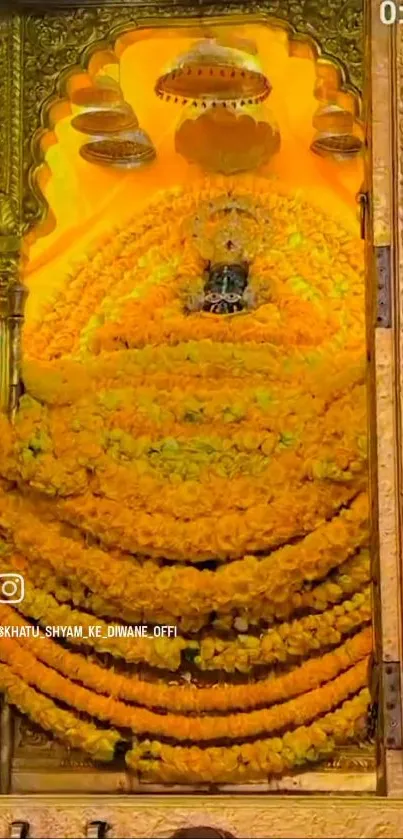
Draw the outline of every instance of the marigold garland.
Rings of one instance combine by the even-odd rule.
[[[197,562],[212,560],[239,559],[243,554],[269,550],[287,542],[292,539],[294,534],[303,535],[312,530],[317,522],[328,518],[342,506],[348,504],[358,491],[364,488],[366,481],[352,487],[334,486],[331,493],[325,485],[317,489],[308,484],[294,491],[295,505],[286,520],[284,510],[289,491],[279,494],[278,498],[270,504],[257,504],[245,511],[197,518],[182,522],[167,515],[163,516],[123,509],[118,501],[107,501],[95,496],[57,502],[56,508],[59,519],[75,526],[99,540],[107,548],[119,548],[130,553],[169,559]],[[316,496],[315,502],[311,502],[311,495]],[[309,513],[302,514],[308,507]]]
[[[371,597],[368,589],[319,616],[311,616],[280,625],[263,633],[259,637],[242,634],[235,640],[226,640],[209,635],[200,641],[187,639],[183,637],[169,638],[123,638],[108,636],[108,623],[58,603],[47,593],[27,585],[23,604],[19,607],[23,614],[38,621],[44,626],[59,625],[82,627],[86,634],[83,638],[71,639],[72,643],[94,646],[99,652],[107,652],[116,657],[135,662],[147,662],[151,666],[176,670],[180,666],[182,653],[192,653],[192,659],[202,670],[217,669],[246,672],[257,665],[286,661],[290,658],[300,657],[309,651],[336,645],[345,636],[371,621]],[[90,636],[90,627],[98,627],[101,636]],[[8,625],[7,613],[0,607],[0,613]],[[15,613],[11,613],[12,619],[16,619]]]
[[[269,677],[249,685],[247,694],[243,686],[231,685],[208,687],[197,687],[191,684],[177,685],[144,681],[134,675],[130,677],[112,672],[86,659],[79,654],[70,652],[43,635],[39,640],[28,635],[24,640],[24,644],[37,658],[64,675],[100,693],[151,708],[162,708],[176,712],[206,712],[253,708],[257,706],[266,705],[299,695],[318,687],[365,657],[371,649],[371,630],[365,629],[337,649],[315,660],[308,661],[284,674],[275,678]],[[0,616],[6,626],[28,626],[11,607],[0,606]]]
[[[351,595],[362,591],[365,586],[371,579],[371,572],[369,551],[364,549],[348,559],[332,572],[320,584],[307,583],[298,591],[291,592],[287,600],[280,604],[276,604],[274,610],[270,609],[270,615],[264,611],[260,613],[251,615],[249,609],[246,613],[246,621],[252,625],[259,625],[262,620],[266,623],[270,623],[276,620],[286,620],[295,613],[307,610],[317,612],[324,612],[333,604],[340,602],[344,596]],[[218,629],[230,629],[235,620],[232,615],[217,618],[213,624]]]
[[[3,567],[4,571],[12,569],[24,574],[34,587],[42,589],[45,593],[54,595],[57,601],[64,603],[68,602],[99,617],[124,620],[129,623],[141,622],[141,613],[136,613],[134,609],[126,609],[91,593],[74,577],[56,577],[49,565],[36,563],[34,574],[30,564],[24,557],[13,554],[9,545],[0,538],[0,556],[7,556],[7,560]],[[346,596],[350,596],[362,590],[371,578],[369,551],[363,550],[346,561],[323,581],[317,585],[308,584],[298,592],[292,592],[288,600],[277,608],[271,619],[286,619],[302,610],[313,610],[317,612],[323,612],[330,606],[339,602]],[[183,631],[196,632],[208,622],[208,617],[200,616],[192,619],[182,617],[178,623]],[[237,616],[216,616],[212,626],[218,629],[230,630]],[[269,616],[263,612],[259,615],[248,615],[248,624],[255,625],[269,620]]]
[[[7,664],[17,676],[22,677],[26,683],[57,700],[61,700],[76,709],[120,728],[131,728],[135,733],[171,737],[180,740],[202,741],[226,738],[237,739],[258,735],[309,721],[331,709],[364,686],[367,680],[368,660],[364,659],[334,680],[321,687],[298,698],[271,708],[239,714],[222,716],[188,717],[169,713],[162,716],[143,708],[132,708],[114,699],[97,695],[65,678],[42,664],[14,639],[0,638],[0,660]]]
[[[15,448],[19,451],[19,475],[14,466],[6,472],[8,479],[17,479],[48,495],[76,495],[54,503],[56,515],[98,538],[107,546],[156,557],[197,561],[213,558],[236,558],[243,553],[271,549],[313,529],[317,521],[328,517],[367,485],[363,471],[366,460],[365,444],[360,439],[361,419],[356,409],[356,425],[349,423],[351,439],[338,440],[332,454],[332,437],[327,435],[315,416],[310,419],[316,432],[305,439],[303,453],[299,453],[301,430],[289,423],[287,433],[270,432],[263,444],[264,451],[235,452],[223,443],[220,452],[215,452],[208,437],[190,439],[182,446],[173,438],[162,439],[160,449],[148,438],[135,440],[127,435],[123,443],[121,431],[114,430],[115,455],[104,453],[107,436],[96,413],[96,424],[71,433],[61,423],[58,447],[54,420],[50,420],[40,409],[41,431],[21,416]],[[138,478],[145,484],[147,477],[152,480],[148,487],[154,497],[165,497],[155,511],[147,506],[139,509]],[[196,514],[191,482],[199,481],[198,499],[203,505]],[[169,493],[151,484],[164,477],[169,483]],[[306,460],[305,445],[318,451],[318,459]],[[243,446],[250,447],[257,442],[251,433],[243,439]],[[223,505],[218,498],[226,495],[225,484],[229,486],[229,499]],[[145,447],[148,453],[145,459],[136,448]],[[290,492],[293,497],[292,509],[286,507]],[[126,464],[119,463],[122,445]],[[342,405],[337,407],[341,417],[347,412]],[[80,451],[79,469],[76,464],[76,448]],[[333,417],[331,427],[338,428],[337,418]],[[231,489],[232,482],[241,478],[238,485]],[[321,449],[314,442],[322,438]],[[158,544],[153,536],[158,532]],[[270,447],[275,451],[270,458]]]
[[[365,420],[365,390],[361,386],[327,406],[323,396],[309,399],[291,390],[289,405],[282,391],[275,393],[259,388],[252,395],[256,400],[254,421],[239,425],[240,398],[238,389],[238,405],[227,406],[226,422],[222,425],[206,420],[205,411],[211,411],[211,402],[185,401],[183,409],[194,417],[191,421],[168,427],[170,413],[165,407],[159,423],[155,394],[150,394],[146,403],[142,405],[140,392],[132,390],[107,392],[90,403],[86,400],[76,406],[73,413],[70,408],[47,410],[29,397],[23,397],[12,438],[5,429],[5,438],[8,442],[8,467],[4,475],[12,480],[21,480],[47,494],[67,497],[78,489],[139,506],[151,513],[162,513],[179,518],[189,515],[191,501],[201,503],[200,514],[212,513],[218,504],[222,512],[231,509],[246,509],[254,503],[270,501],[287,481],[292,489],[304,479],[322,480],[327,477],[334,483],[351,483],[366,465],[366,440],[362,430]],[[340,419],[352,414],[342,437],[337,429]],[[146,407],[153,415],[151,425],[142,430]],[[157,497],[168,477],[169,493],[166,499]],[[77,467],[75,455],[78,447],[80,451],[80,484],[77,483]],[[186,477],[199,480],[196,485],[189,487],[184,484]],[[316,449],[316,458],[307,458],[305,449]],[[302,407],[295,422],[295,398]],[[223,484],[228,486],[229,498],[223,498]],[[234,426],[230,440],[226,435],[232,422]],[[268,428],[260,427],[258,421],[263,419]],[[321,410],[325,416],[318,422]],[[159,424],[165,426],[162,436]],[[208,488],[213,494],[209,502]],[[265,399],[268,403],[262,415]],[[305,401],[305,416],[301,412]]]
[[[73,748],[81,749],[88,754],[95,760],[102,761],[109,761],[113,759],[116,745],[122,737],[112,729],[100,729],[91,723],[84,722],[71,712],[60,709],[53,701],[39,693],[28,685],[12,671],[10,667],[0,663],[0,690],[6,694],[8,701],[29,717],[34,722]]]
[[[166,345],[207,337],[219,342],[239,340],[297,345],[302,344],[315,346],[337,335],[341,328],[357,340],[364,341],[364,313],[362,309],[362,243],[318,210],[314,214],[300,198],[280,192],[278,184],[253,179],[249,187],[249,194],[253,194],[261,225],[265,224],[269,212],[271,225],[271,246],[267,255],[253,266],[257,291],[266,288],[257,310],[246,317],[227,321],[194,314],[191,320],[183,315],[182,289],[199,287],[202,263],[190,239],[184,239],[182,225],[183,216],[191,217],[201,201],[212,200],[233,189],[239,196],[248,194],[248,185],[217,179],[198,186],[194,191],[168,190],[156,197],[142,217],[109,239],[92,261],[86,260],[67,284],[65,293],[49,305],[40,323],[34,325],[27,334],[27,341],[36,357],[53,358],[90,349],[103,350],[119,346],[143,346],[162,342]],[[153,282],[140,285],[133,295],[133,273],[140,277],[142,270],[153,277]],[[290,229],[290,218],[298,218],[299,240],[297,245]],[[330,261],[327,236],[334,245]],[[170,218],[169,225],[160,222],[165,216]],[[267,294],[268,280],[271,287],[271,299]],[[153,265],[157,254],[159,267]]]
[[[234,384],[211,399],[211,389],[191,390],[188,395],[176,387],[162,393],[156,388],[106,390],[71,407],[49,410],[26,395],[22,399],[13,439],[9,439],[6,476],[49,496],[76,496],[58,504],[59,514],[101,539],[105,544],[144,554],[196,561],[214,557],[235,557],[244,552],[272,548],[313,528],[318,518],[327,518],[366,484],[361,475],[366,465],[365,416],[365,387],[360,383],[332,398],[327,390],[307,396],[305,380],[299,385],[288,382],[286,393],[281,382],[271,387],[240,391]],[[177,406],[183,424],[176,423],[176,436],[167,436],[169,420]],[[152,426],[147,435],[142,428],[143,418],[150,413]],[[159,532],[159,552],[149,534]],[[216,409],[226,422],[217,426]],[[294,498],[291,510],[286,503],[290,492]],[[235,429],[229,441],[227,430],[232,423]],[[210,532],[210,553],[205,543]],[[298,415],[293,406],[298,402]],[[157,428],[163,424],[164,434]]]
[[[300,766],[307,762],[313,763],[331,755],[337,743],[345,743],[362,735],[363,723],[370,699],[368,690],[364,688],[356,697],[343,703],[342,707],[318,720],[308,727],[301,727],[280,737],[227,747],[189,748],[164,744],[157,741],[143,741],[126,754],[126,763],[143,781],[169,783],[230,783],[263,779]]]
[[[180,667],[182,650],[192,648],[192,642],[181,637],[155,639],[153,644],[147,637],[125,638],[108,635],[108,624],[100,618],[96,618],[86,613],[73,609],[67,604],[61,605],[51,596],[40,590],[26,584],[24,600],[18,606],[21,613],[45,626],[64,626],[81,628],[82,634],[69,637],[70,642],[76,645],[94,647],[99,653],[106,653],[129,662],[139,663],[146,662],[155,667],[176,670]],[[100,635],[93,638],[92,634],[94,626],[98,628]]]
[[[248,672],[258,665],[286,662],[289,658],[306,656],[308,652],[325,648],[339,643],[343,635],[353,632],[366,623],[370,623],[372,615],[370,590],[368,587],[352,598],[319,615],[312,615],[295,620],[291,624],[285,623],[261,633],[260,637],[255,635],[239,634],[235,640],[207,636],[200,641],[198,653],[193,660],[203,670],[217,669],[227,672]]]
[[[305,394],[320,400],[333,401],[355,385],[365,384],[366,368],[361,346],[354,350],[340,347],[337,354],[324,355],[320,350],[316,352],[283,348],[279,349],[272,345],[241,345],[233,343],[221,344],[206,339],[205,341],[191,341],[174,346],[148,346],[140,350],[127,350],[123,356],[112,352],[75,361],[67,358],[51,361],[23,359],[23,375],[28,394],[35,400],[48,405],[69,405],[100,391],[150,385],[171,392],[179,380],[190,388],[195,381],[219,389],[223,381],[237,384],[246,380],[249,388],[262,386],[270,390],[281,382],[288,389],[291,383],[295,389],[300,385],[300,399]],[[129,423],[131,415],[122,405],[121,410]],[[116,417],[111,413],[108,421],[115,425]],[[27,350],[33,349],[28,339]],[[169,419],[165,417],[164,429]]]
[[[312,609],[316,611],[325,611],[330,604],[339,602],[344,596],[353,594],[361,590],[371,579],[370,555],[368,550],[362,550],[342,564],[327,579],[315,586],[294,595],[291,599],[290,606],[292,610],[305,609]],[[286,617],[292,612],[287,611]],[[281,617],[278,613],[275,617]]]
[[[110,576],[110,561],[107,554],[96,548],[87,548],[70,538],[61,536],[60,525],[52,522],[44,523],[33,514],[29,502],[21,497],[2,491],[0,486],[0,526],[12,536],[16,548],[31,561],[47,562],[56,572],[79,577],[93,591],[129,608],[133,601],[146,613],[148,620],[165,622],[182,615],[185,608],[188,615],[209,614],[214,610],[224,613],[248,607],[252,614],[264,604],[265,614],[270,614],[307,580],[311,581],[325,576],[332,569],[338,566],[367,541],[368,516],[368,503],[366,495],[360,494],[347,509],[330,521],[322,524],[298,544],[284,547],[262,559],[249,557],[212,572],[186,568],[169,567],[157,570],[150,561],[140,564],[134,560],[114,558],[114,575]],[[169,601],[165,595],[169,590]]]
[[[144,680],[131,673],[119,673],[47,638],[0,639],[0,656],[16,671],[0,664],[0,686],[18,707],[57,736],[99,759],[111,759],[119,734],[85,722],[42,695],[41,690],[89,716],[143,734],[205,744],[227,736],[237,740],[288,728],[285,736],[225,747],[171,747],[157,742],[134,744],[126,763],[143,778],[159,781],[218,782],[259,779],[322,757],[357,733],[369,698],[364,691],[332,714],[326,712],[364,685],[371,643],[370,616],[367,481],[365,323],[362,244],[356,235],[269,180],[244,179],[215,179],[160,194],[141,215],[102,242],[95,255],[82,261],[37,323],[25,329],[24,393],[14,425],[0,416],[0,567],[26,576],[26,597],[17,610],[40,623],[100,629],[104,637],[68,640],[125,661],[173,670],[180,684]],[[203,264],[187,224],[201,203],[225,195],[250,197],[260,232],[255,241],[271,240],[252,262],[249,277],[256,307],[239,317],[223,318],[189,310],[193,297],[201,292]],[[107,637],[108,621],[176,623],[182,632],[203,631],[201,637],[164,639]],[[183,667],[250,673],[247,684],[182,685]],[[28,626],[17,612],[0,604],[3,626]],[[269,675],[253,682],[253,667],[272,665]],[[299,660],[299,665],[283,671],[276,665]],[[316,719],[308,728],[289,728]],[[196,563],[214,560],[204,571]],[[260,638],[248,628],[260,625]],[[346,637],[345,644],[322,654]]]

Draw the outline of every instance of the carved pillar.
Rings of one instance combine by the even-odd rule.
[[[2,269],[0,283],[0,412],[7,412],[9,388],[9,366],[8,362],[9,356],[7,316],[8,318],[8,282],[6,272]]]
[[[19,364],[20,323],[22,315],[21,307],[23,295],[18,291],[23,228],[25,223],[22,217],[23,133],[22,94],[22,21],[19,15],[5,11],[0,11],[0,137],[0,357],[0,410],[12,413],[15,400],[17,368]],[[14,293],[10,294],[10,289],[14,289]]]
[[[19,281],[19,253],[1,255],[1,249],[8,240],[0,237],[0,410],[8,414],[12,418],[15,414],[20,393],[21,371],[21,348],[24,307],[28,291]]]
[[[24,296],[20,287],[19,278],[23,227],[21,207],[22,199],[22,138],[23,134],[22,115],[22,24],[19,16],[4,10],[0,12],[0,225],[0,409],[12,416],[15,410],[18,391],[22,309]],[[11,708],[3,698],[0,708],[0,794],[10,793],[13,744],[13,716]]]
[[[9,378],[8,411],[9,415],[13,419],[17,410],[19,398],[21,393],[22,378],[21,373],[22,349],[22,330],[23,326],[25,302],[28,295],[28,290],[21,282],[11,284],[8,290],[8,335],[9,357],[9,367],[10,371]]]

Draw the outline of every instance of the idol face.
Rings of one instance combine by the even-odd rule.
[[[247,306],[244,294],[248,284],[248,266],[246,263],[234,264],[222,264],[208,265],[207,278],[204,289],[203,306],[203,311],[222,315],[233,314],[243,311]]]

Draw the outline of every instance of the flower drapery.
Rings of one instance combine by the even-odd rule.
[[[322,759],[341,743],[363,735],[368,701],[367,666],[371,648],[370,565],[368,547],[365,320],[362,247],[354,231],[273,182],[213,180],[196,186],[162,192],[142,215],[104,241],[95,253],[74,268],[62,291],[25,334],[24,393],[14,425],[0,418],[0,572],[23,574],[26,594],[21,604],[0,606],[2,627],[40,627],[40,637],[0,637],[0,686],[11,702],[56,737],[100,760],[113,760],[119,742],[124,744],[127,766],[143,780],[179,783],[253,781]],[[257,224],[270,244],[249,266],[255,307],[246,314],[224,317],[188,309],[187,301],[201,292],[203,265],[187,225],[200,203],[237,192],[253,196]],[[146,623],[150,637],[126,638],[108,632],[108,626]],[[63,643],[45,636],[50,624],[85,628],[83,636],[71,634]],[[177,626],[176,638],[154,637],[152,627],[163,622]]]

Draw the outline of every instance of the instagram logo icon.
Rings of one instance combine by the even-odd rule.
[[[21,602],[24,598],[25,588],[23,576],[17,573],[2,573],[0,576],[0,604],[16,604]]]

